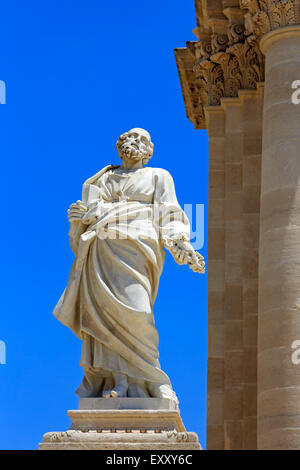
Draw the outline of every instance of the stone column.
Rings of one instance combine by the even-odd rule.
[[[209,216],[208,239],[208,257],[209,261],[208,276],[208,366],[207,389],[207,448],[219,450],[224,448],[224,307],[225,285],[225,227],[224,223],[225,201],[225,119],[224,110],[219,106],[208,106],[205,110],[208,125],[209,141]]]
[[[236,98],[222,98],[221,102],[225,115],[225,208],[225,234],[226,238],[225,251],[225,313],[224,317],[225,329],[224,352],[224,384],[225,394],[224,417],[224,450],[237,450],[242,448],[243,442],[243,414],[242,405],[243,359],[243,316],[242,293],[243,235],[243,189],[242,185],[243,163],[243,125],[240,99]]]
[[[264,36],[261,41],[261,49],[266,58],[266,70],[263,121],[263,140],[260,233],[259,294],[258,359],[258,449],[300,449],[300,366],[292,363],[292,343],[296,340],[300,340],[300,105],[291,104],[292,82],[300,79],[300,26],[294,25],[275,29]]]
[[[258,308],[258,266],[260,206],[261,165],[262,137],[262,118],[263,84],[259,83],[256,90],[239,90],[239,96],[242,102],[243,128],[243,235],[242,239],[243,249],[243,377],[243,450],[257,450],[257,340]]]
[[[259,225],[262,107],[262,86],[257,90],[240,90],[237,98],[221,98],[221,106],[207,106],[205,110],[209,141],[209,215],[208,238],[208,384],[207,449],[257,449],[257,373],[257,304]]]

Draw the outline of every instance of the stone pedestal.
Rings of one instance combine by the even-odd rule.
[[[44,435],[43,442],[39,446],[39,450],[201,450],[197,434],[186,431],[177,406],[172,401],[153,398],[113,398],[109,399],[99,398],[93,399],[79,399],[79,410],[69,410],[68,414],[72,421],[71,428],[65,432],[49,432]]]

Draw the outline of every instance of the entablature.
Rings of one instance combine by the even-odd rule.
[[[300,23],[300,0],[195,0],[197,26],[193,31],[197,38],[196,42],[188,42],[186,48],[175,49],[175,53],[187,115],[197,130],[206,128],[204,106],[218,106],[222,97],[238,97],[238,90],[249,89],[256,89],[257,84],[264,81],[264,57],[259,46],[261,37],[272,30],[277,28]]]

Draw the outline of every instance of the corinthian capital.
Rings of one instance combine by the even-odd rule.
[[[275,29],[286,26],[294,25],[300,23],[300,2],[297,0],[240,0],[240,8],[245,11],[245,27],[247,35],[253,35],[259,38],[265,34]]]

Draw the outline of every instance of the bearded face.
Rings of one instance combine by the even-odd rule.
[[[145,131],[141,129],[132,129],[132,130],[120,136],[116,145],[119,155],[121,159],[133,160],[137,161],[142,159],[144,164],[152,157],[153,151],[153,145],[151,141],[150,135]]]

